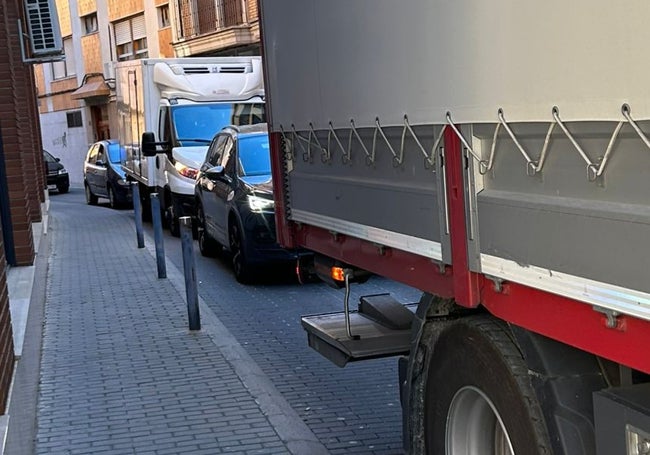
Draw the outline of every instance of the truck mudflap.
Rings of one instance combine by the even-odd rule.
[[[410,349],[411,335],[411,327],[417,303],[401,304],[388,294],[361,296],[358,310],[352,311],[303,316],[300,321],[307,332],[309,346],[339,367],[344,367],[348,362],[408,354]]]
[[[608,389],[595,393],[593,397],[596,432],[597,455],[617,454],[636,455],[650,454],[650,383],[634,385]]]

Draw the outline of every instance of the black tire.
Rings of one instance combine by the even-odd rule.
[[[165,215],[168,227],[170,232],[172,236],[176,237],[180,237],[180,222],[175,209],[173,201],[170,201],[170,204],[165,211]]]
[[[66,184],[57,186],[57,189],[59,193],[63,194],[68,192],[69,190],[69,185],[64,185]]]
[[[116,197],[115,193],[112,187],[113,186],[108,185],[107,190],[108,197],[109,201],[109,206],[113,209],[118,209],[120,205],[117,200]]]
[[[532,385],[527,366],[507,327],[487,316],[475,316],[461,319],[447,327],[436,342],[429,367],[425,398],[425,445],[427,454],[465,455],[469,453],[545,455],[551,454],[550,443],[542,411]]]
[[[214,257],[218,256],[221,247],[209,234],[205,228],[205,218],[202,206],[199,202],[197,205],[197,239],[201,255],[205,257]]]
[[[85,195],[87,204],[90,205],[97,205],[98,201],[98,197],[92,193],[90,189],[88,184],[87,183],[84,185],[85,191]]]
[[[230,222],[229,229],[229,237],[230,249],[232,256],[232,264],[235,277],[237,281],[243,284],[249,284],[253,282],[255,278],[255,274],[245,255],[244,241],[242,229],[238,221],[234,220]]]

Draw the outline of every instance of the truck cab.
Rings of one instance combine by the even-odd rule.
[[[215,134],[224,127],[232,124],[241,125],[264,123],[264,98],[258,95],[242,102],[197,102],[185,99],[161,99],[159,111],[159,127],[157,136],[162,144],[162,154],[158,154],[156,164],[157,182],[164,182],[165,217],[173,235],[178,234],[178,218],[182,216],[194,216],[194,186],[198,171],[205,158],[208,146]]]
[[[159,194],[164,219],[173,235],[179,235],[179,217],[193,215],[193,199],[195,179],[212,137],[225,125],[240,125],[265,122],[264,93],[261,61],[260,57],[194,57],[173,59],[145,59],[132,62],[120,62],[116,64],[116,90],[119,118],[119,138],[127,153],[122,165],[130,180],[138,182],[145,216],[150,215],[149,196],[153,191]],[[151,145],[140,144],[144,132]]]

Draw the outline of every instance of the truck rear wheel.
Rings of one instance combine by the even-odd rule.
[[[429,367],[426,389],[425,416],[424,422],[426,454],[466,455],[479,453],[491,455],[536,454],[551,454],[550,443],[542,411],[533,388],[525,361],[506,328],[496,321],[486,316],[461,318],[444,330],[437,341]]]

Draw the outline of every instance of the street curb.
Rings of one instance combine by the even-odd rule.
[[[329,451],[325,447],[276,388],[272,382],[199,295],[199,306],[201,317],[201,331],[209,336],[212,341],[220,350],[226,360],[245,385],[280,438],[284,442],[291,453],[297,455],[328,455]],[[170,261],[166,260],[167,278],[181,296],[185,296],[184,274]],[[156,257],[154,240],[149,233],[145,231],[145,248],[155,261]],[[150,273],[156,273],[154,265]],[[133,228],[135,232],[135,222]]]

